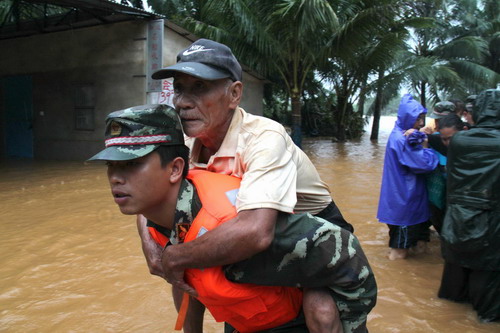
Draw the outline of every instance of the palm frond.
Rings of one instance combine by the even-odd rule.
[[[480,63],[484,61],[485,58],[489,51],[487,41],[482,38],[478,36],[468,36],[456,39],[449,42],[439,46],[433,49],[432,54],[444,59],[466,59]]]

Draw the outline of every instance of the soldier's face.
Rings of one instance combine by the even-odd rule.
[[[143,157],[127,161],[107,161],[108,170],[107,171],[108,178],[114,200],[123,214],[131,215],[134,214],[142,214],[146,216],[154,216],[163,212],[165,201],[171,187],[169,180],[168,173],[171,163],[162,168],[159,153],[153,152]]]
[[[173,100],[176,110],[179,114],[185,134],[190,137],[196,137],[202,140],[211,140],[227,130],[232,117],[232,112],[237,106],[231,97],[232,81],[227,79],[223,79],[212,81],[204,80],[188,75],[179,73],[174,78],[174,96]]]

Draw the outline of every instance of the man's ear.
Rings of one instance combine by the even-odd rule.
[[[183,172],[185,164],[184,159],[180,157],[175,157],[174,160],[170,162],[171,166],[170,180],[172,183],[176,183],[182,180],[183,178]]]
[[[236,81],[231,84],[230,91],[230,109],[236,109],[236,108],[240,103],[242,96],[243,85],[241,81]]]

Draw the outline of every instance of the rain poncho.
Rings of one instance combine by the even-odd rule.
[[[447,208],[442,231],[442,244],[443,256],[448,262],[475,270],[500,271],[500,90],[490,89],[480,94],[477,99],[473,111],[473,117],[476,125],[469,130],[460,132],[454,135],[449,145],[448,156]]]
[[[404,135],[405,131],[412,128],[420,114],[428,112],[425,108],[413,99],[408,93],[402,99],[399,106],[397,120],[388,140],[385,155],[382,182],[377,217],[380,222],[395,225],[406,226],[413,225],[427,221],[429,217],[428,199],[424,174],[430,172],[436,168],[438,161],[436,154],[430,149],[424,148],[419,144],[415,144]]]

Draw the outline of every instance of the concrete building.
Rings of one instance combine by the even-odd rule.
[[[103,148],[104,117],[110,112],[131,106],[155,102],[167,102],[171,88],[168,82],[153,82],[148,79],[153,68],[174,64],[177,53],[198,38],[156,14],[110,1],[94,0],[79,1],[73,0],[50,0],[46,1],[14,0],[32,6],[47,4],[51,6],[60,6],[62,12],[57,15],[0,26],[0,158],[21,157],[41,159],[84,160]],[[263,79],[245,68],[243,79],[245,90],[242,106],[249,112],[262,114]]]

